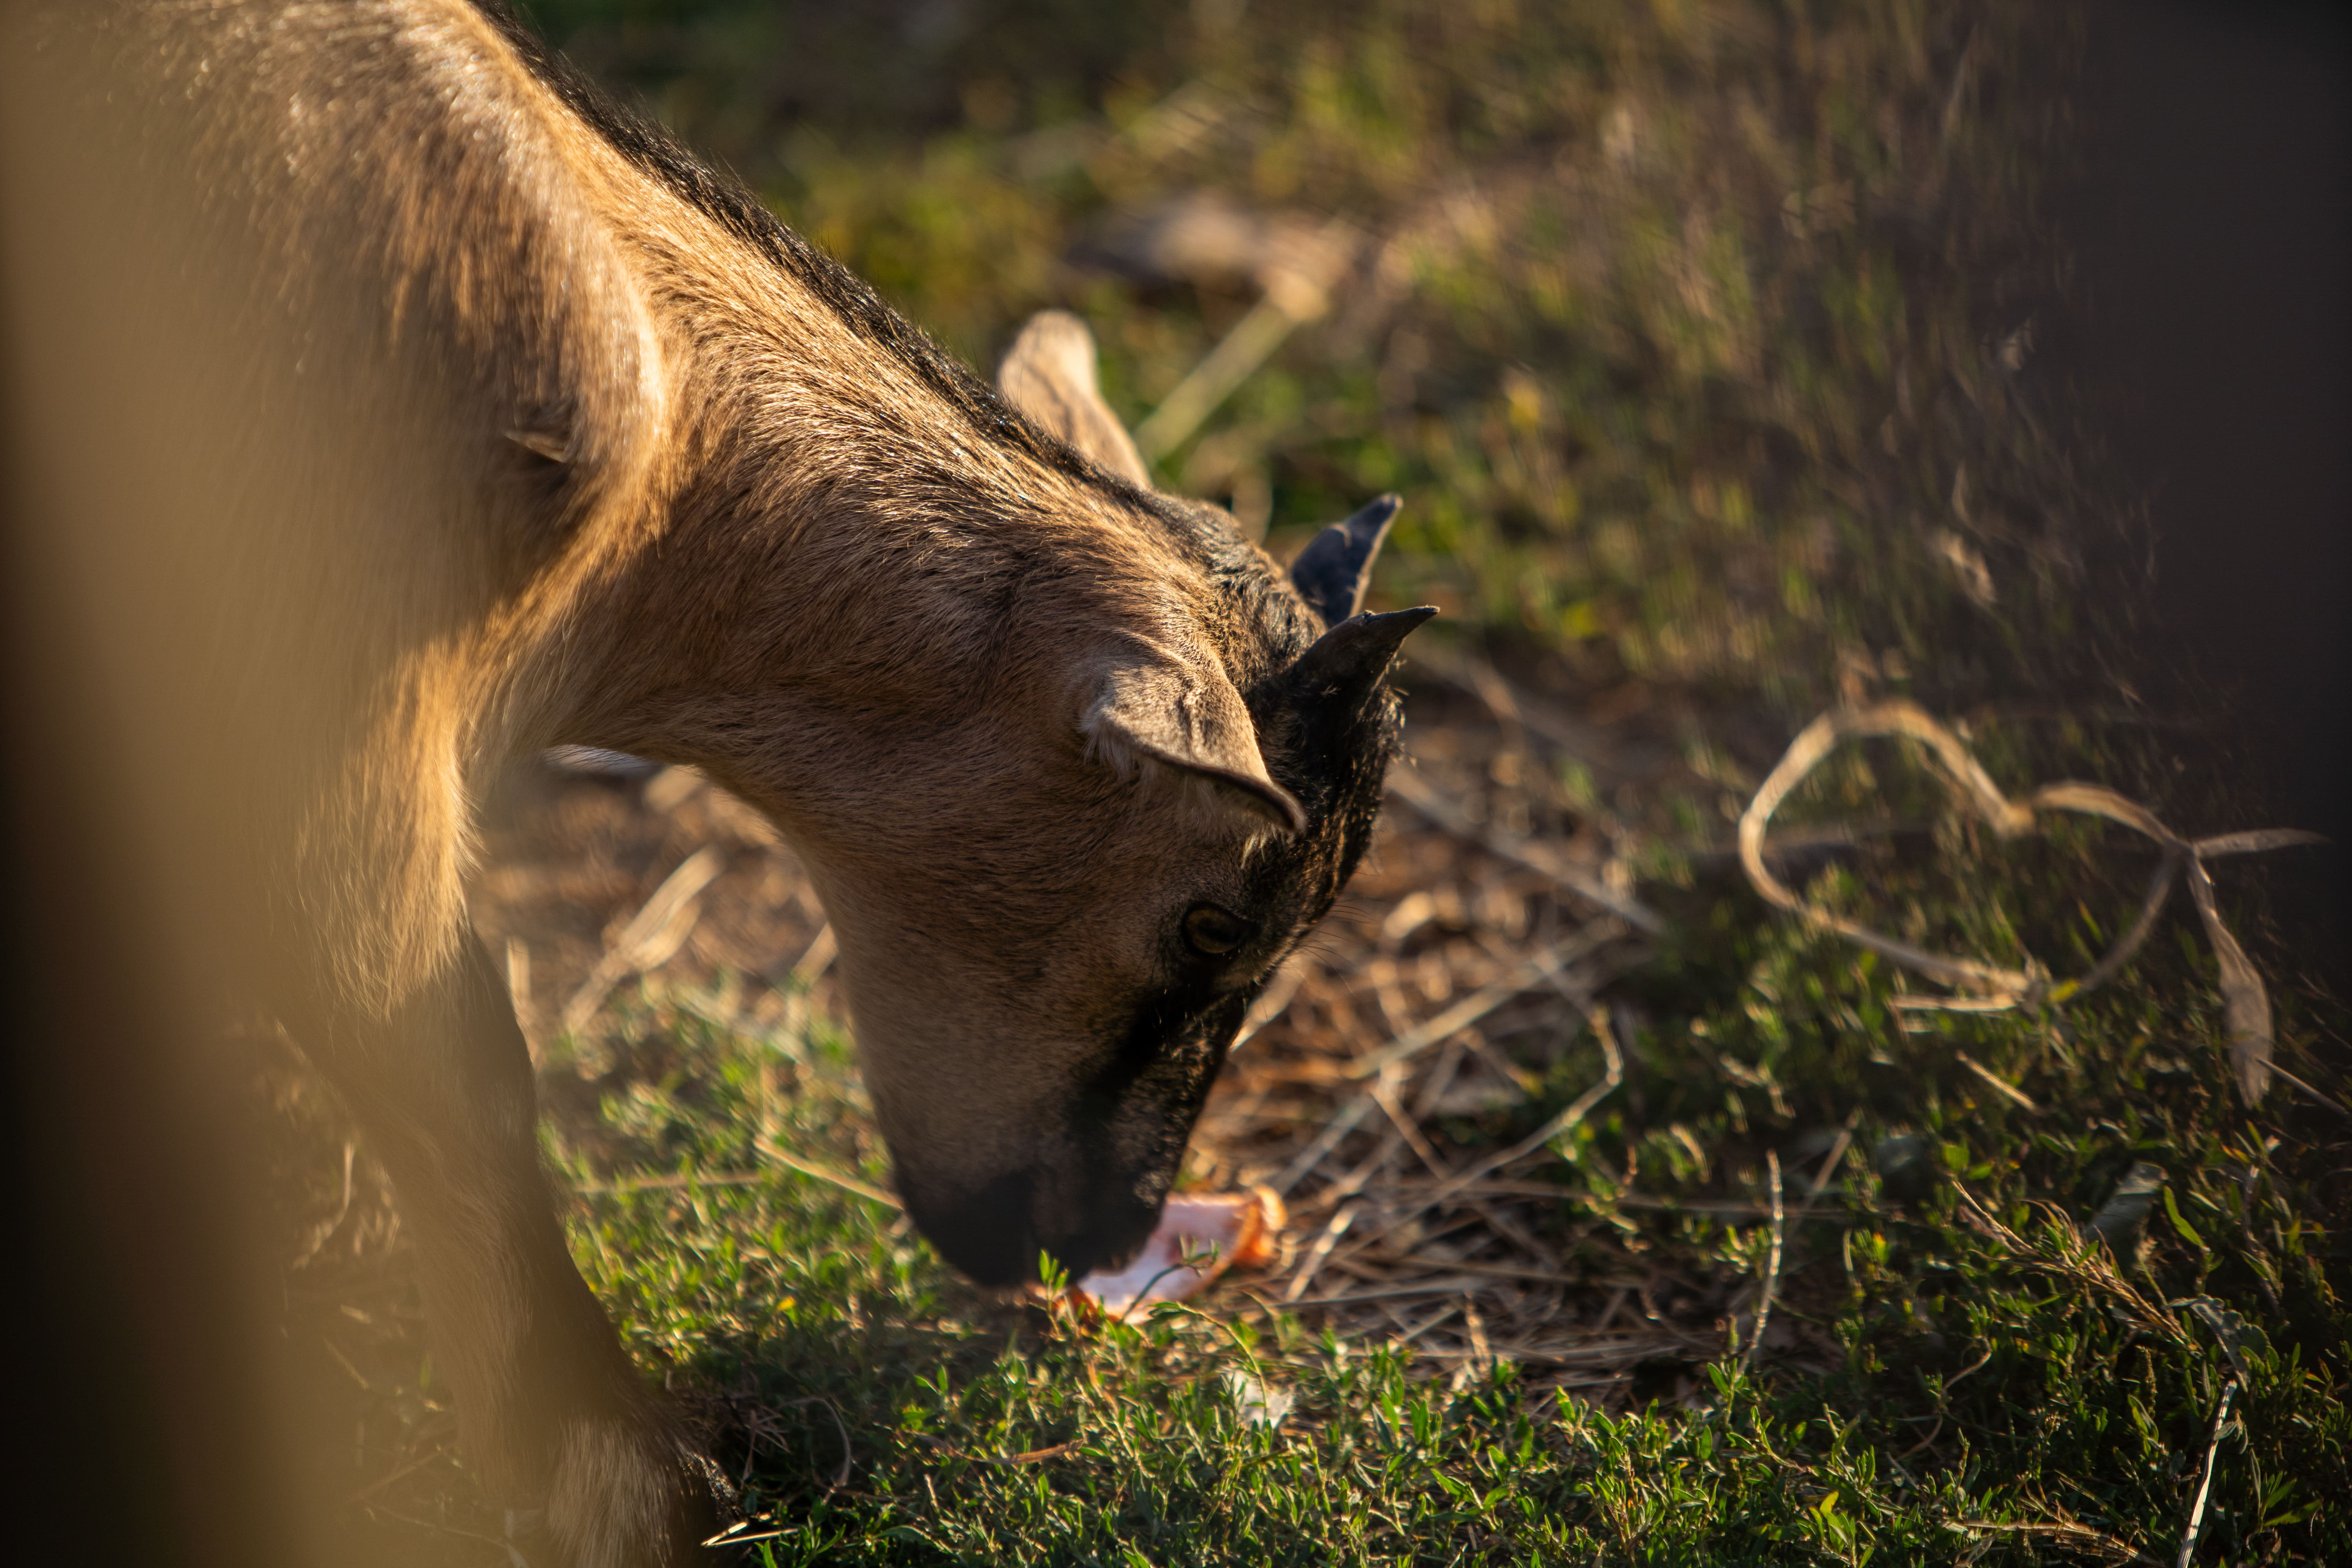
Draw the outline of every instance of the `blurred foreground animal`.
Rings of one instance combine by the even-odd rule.
[[[746,195],[602,101],[503,12],[452,0],[126,4],[14,6],[0,35],[7,369],[28,570],[88,706],[79,721],[131,844],[152,973],[193,1033],[236,1007],[265,1007],[341,1089],[394,1179],[468,1453],[534,1563],[674,1562],[710,1526],[707,1485],[568,1258],[538,1161],[531,1068],[503,987],[468,933],[464,889],[475,804],[510,755],[566,742],[696,765],[769,814],[805,858],[833,920],[866,1073],[909,1211],[947,1258],[984,1283],[1028,1278],[1042,1249],[1076,1274],[1123,1258],[1148,1235],[1222,1055],[1269,971],[1328,908],[1367,843],[1398,721],[1384,676],[1402,637],[1430,612],[1357,613],[1391,501],[1326,531],[1284,573],[1214,509],[1160,496],[1094,385],[1092,340],[1072,317],[1041,316],[1013,345],[993,395]]]

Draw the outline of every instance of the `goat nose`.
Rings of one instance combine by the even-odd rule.
[[[1033,1215],[1034,1176],[1018,1171],[972,1184],[935,1181],[902,1173],[900,1182],[909,1213],[923,1235],[950,1265],[984,1287],[1018,1285],[1035,1277],[1039,1243]]]
[[[1041,1252],[1048,1254],[1071,1279],[1127,1263],[1150,1235],[1160,1205],[1139,1195],[1132,1182],[1076,1183],[1058,1181],[1032,1168],[975,1182],[942,1179],[901,1170],[900,1185],[916,1225],[949,1263],[979,1284],[1000,1288],[1035,1279]]]

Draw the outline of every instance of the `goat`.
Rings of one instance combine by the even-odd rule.
[[[522,1548],[576,1564],[676,1562],[711,1518],[707,1484],[568,1258],[535,1152],[533,1083],[521,1036],[465,915],[474,805],[508,757],[563,742],[697,766],[770,816],[804,858],[833,921],[861,1061],[908,1212],[945,1258],[983,1284],[1027,1279],[1042,1250],[1076,1274],[1129,1255],[1150,1231],[1227,1044],[1270,971],[1330,907],[1370,837],[1399,722],[1385,671],[1427,609],[1362,615],[1363,584],[1395,504],[1386,498],[1317,538],[1285,573],[1214,508],[1160,495],[1094,382],[1092,341],[1074,317],[1040,316],[1013,344],[993,394],[753,200],[602,100],[491,0],[77,0],[16,7],[0,29],[7,368],[37,531],[29,555],[92,695],[88,728],[146,878],[158,966],[175,997],[245,999],[278,1017],[346,1098],[394,1181],[467,1449],[490,1493],[541,1521]]]

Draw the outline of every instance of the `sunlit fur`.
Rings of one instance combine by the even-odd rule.
[[[1047,1247],[1077,1269],[1118,1257],[1148,1229],[1228,1041],[1265,973],[1328,907],[1368,837],[1396,721],[1379,674],[1344,700],[1301,704],[1284,675],[1326,628],[1222,511],[1151,494],[1063,337],[1032,363],[1027,420],[745,195],[596,99],[508,19],[452,0],[73,4],[16,5],[0,25],[9,388],[42,523],[28,552],[97,689],[89,742],[111,767],[124,831],[152,874],[152,958],[198,1019],[215,1001],[270,1007],[343,1089],[394,1178],[469,1451],[494,1495],[547,1516],[558,1557],[581,1563],[661,1561],[709,1522],[700,1481],[566,1257],[537,1165],[530,1068],[502,990],[467,932],[474,807],[516,754],[572,742],[697,765],[770,815],[806,860],[833,920],[865,1069],[910,1209],[947,1256],[983,1279],[1016,1279]],[[1150,732],[1201,750],[1195,770],[1084,731],[1108,670],[1138,666],[1202,700]],[[1241,952],[1211,963],[1183,947],[1182,914],[1205,900],[1254,922]],[[1304,832],[1270,827],[1285,799],[1304,809]]]

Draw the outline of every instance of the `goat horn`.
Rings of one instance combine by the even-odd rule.
[[[1404,637],[1438,611],[1432,605],[1380,614],[1357,614],[1337,624],[1302,655],[1287,677],[1296,700],[1302,706],[1313,706],[1360,694],[1370,688],[1389,668]]]
[[[1347,520],[1326,528],[1304,548],[1291,564],[1289,574],[1294,586],[1332,629],[1358,614],[1370,576],[1372,562],[1402,503],[1398,497],[1388,493],[1374,500]]]

